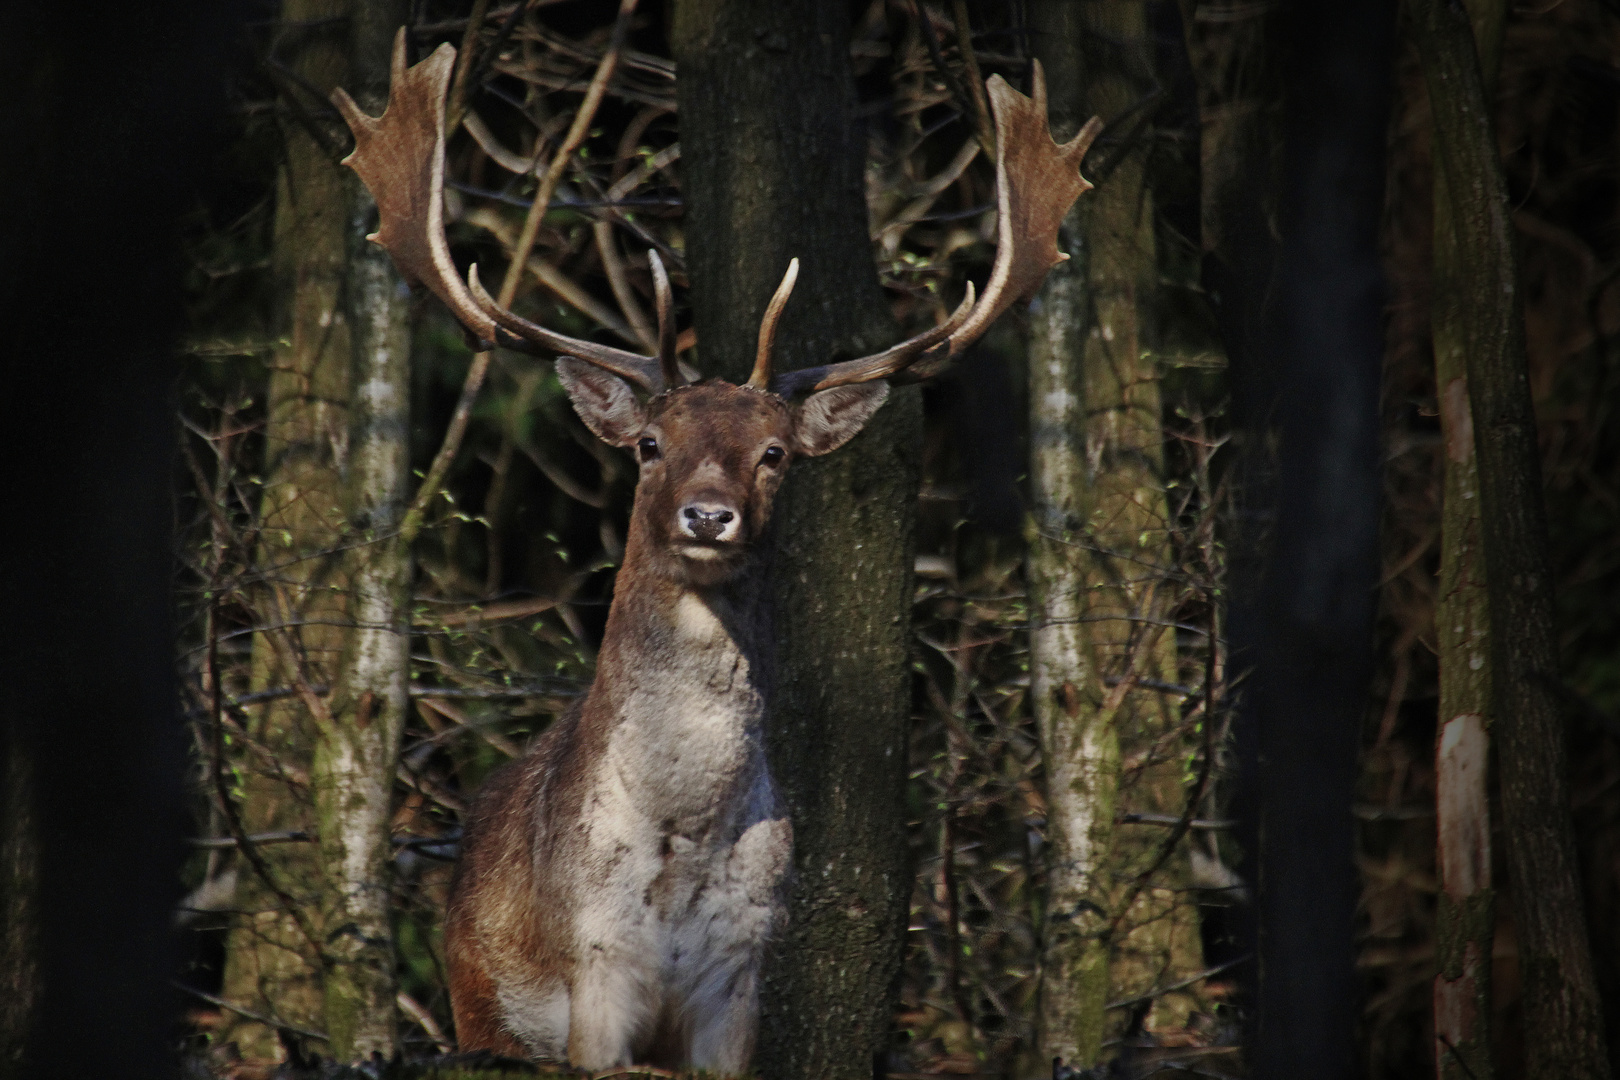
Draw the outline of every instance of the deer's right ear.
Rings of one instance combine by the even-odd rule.
[[[555,367],[558,377],[573,403],[578,415],[591,431],[608,444],[621,447],[633,445],[646,423],[646,412],[624,380],[588,362],[566,357],[558,357]]]

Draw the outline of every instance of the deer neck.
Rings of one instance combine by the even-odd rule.
[[[651,559],[648,538],[633,520],[598,661],[597,674],[581,719],[608,747],[607,760],[639,806],[702,832],[720,808],[750,801],[744,792],[771,787],[764,757],[763,721],[771,685],[771,623],[761,562],[757,557],[726,582],[715,587],[693,587],[659,571]]]

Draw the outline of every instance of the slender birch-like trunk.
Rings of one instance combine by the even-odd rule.
[[[1072,259],[1051,272],[1031,316],[1030,395],[1032,513],[1028,522],[1032,698],[1046,762],[1048,879],[1038,1026],[1042,1057],[1085,1067],[1096,1064],[1109,1030],[1107,1000],[1139,994],[1197,968],[1201,953],[1195,916],[1169,886],[1186,863],[1173,858],[1140,890],[1135,879],[1155,860],[1162,837],[1116,826],[1121,755],[1161,737],[1180,718],[1162,695],[1132,687],[1135,679],[1175,681],[1175,639],[1156,624],[1165,592],[1155,574],[1169,562],[1159,385],[1154,358],[1144,346],[1142,307],[1155,282],[1152,205],[1145,178],[1146,137],[1089,159],[1112,158],[1110,173],[1070,213],[1061,238]],[[1056,138],[1068,138],[1093,112],[1110,121],[1122,117],[1152,86],[1151,46],[1144,3],[1097,3],[1038,7],[1036,50],[1048,73],[1049,108]],[[1184,804],[1178,754],[1170,770],[1148,767],[1130,791],[1132,810],[1179,814]],[[1184,1020],[1186,998],[1168,994],[1156,1003],[1149,1027]]]
[[[1468,333],[1464,276],[1470,271],[1460,260],[1448,178],[1438,163],[1434,171],[1435,213],[1432,328],[1440,419],[1444,440],[1440,589],[1436,608],[1439,678],[1439,725],[1436,748],[1438,903],[1436,914],[1437,971],[1434,986],[1436,1076],[1441,1080],[1490,1080],[1493,1076],[1491,979],[1495,916],[1487,784],[1492,719],[1488,598],[1481,535],[1479,483],[1466,369]],[[1494,83],[1506,11],[1500,0],[1473,0],[1474,33],[1486,87]]]
[[[1467,269],[1455,278],[1457,322],[1464,330],[1465,389],[1473,428],[1489,622],[1492,715],[1499,753],[1503,822],[1514,900],[1524,994],[1526,1058],[1531,1078],[1597,1080],[1611,1076],[1592,964],[1572,828],[1565,736],[1556,695],[1558,674],[1551,573],[1535,419],[1528,377],[1513,228],[1475,33],[1466,8],[1433,0],[1413,0],[1412,19],[1431,99],[1437,172],[1443,172],[1456,266]]]
[[[254,641],[253,688],[289,687],[300,692],[261,706],[248,733],[276,758],[274,770],[257,757],[238,758],[242,823],[246,833],[294,830],[312,832],[320,843],[267,846],[241,872],[238,904],[249,913],[228,942],[225,997],[264,1016],[330,1036],[320,1051],[342,1060],[395,1050],[394,962],[389,912],[389,823],[395,761],[407,698],[410,559],[397,527],[408,478],[408,298],[386,253],[363,238],[375,228],[375,211],[363,186],[305,126],[287,120],[285,165],[278,186],[274,263],[282,313],[269,394],[261,556],[264,631]],[[392,36],[408,13],[397,0],[285,0],[281,18],[300,27],[278,59],[319,91],[343,85],[378,113],[386,99]],[[250,1059],[278,1058],[282,1051],[273,1029],[240,1019],[226,1033]]]
[[[408,698],[411,552],[400,525],[409,493],[410,296],[386,251],[364,238],[376,228],[376,206],[357,176],[347,173],[347,306],[351,359],[347,494],[349,614],[348,639],[330,702],[330,715],[315,741],[311,776],[323,873],[322,916],[328,928],[323,1014],[331,1053],[339,1061],[393,1053],[396,1041],[394,949],[389,907],[392,857],[390,829],[394,774]],[[350,92],[371,115],[381,114],[386,103],[392,38],[407,14],[403,3],[370,0],[351,12]]]

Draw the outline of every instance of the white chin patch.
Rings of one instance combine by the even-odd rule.
[[[711,547],[695,545],[682,546],[679,552],[683,557],[699,561],[712,561],[722,558],[725,554],[722,550]]]

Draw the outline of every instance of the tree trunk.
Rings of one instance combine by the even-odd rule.
[[[311,776],[324,876],[322,916],[328,931],[323,1014],[331,1053],[338,1061],[365,1058],[375,1051],[391,1057],[396,1044],[395,967],[390,905],[392,854],[390,827],[395,768],[408,700],[411,558],[409,541],[399,528],[409,494],[410,298],[387,252],[364,238],[376,228],[376,206],[357,176],[346,173],[348,218],[345,316],[350,330],[351,383],[346,522],[351,545],[346,576],[350,589],[348,638],[331,702],[330,723],[317,734]],[[349,91],[370,115],[379,115],[387,103],[392,38],[408,14],[404,2],[371,0],[352,6]]]
[[[1435,614],[1440,685],[1436,754],[1438,898],[1435,935],[1437,950],[1433,1000],[1438,1080],[1492,1080],[1492,960],[1495,918],[1487,783],[1491,725],[1491,677],[1486,572],[1481,549],[1479,483],[1466,372],[1467,324],[1465,266],[1460,260],[1445,171],[1435,168],[1432,328],[1437,388],[1444,441],[1440,587]],[[1497,0],[1474,0],[1475,35],[1487,84],[1493,83],[1505,21],[1505,6]]]
[[[269,389],[261,562],[266,578],[261,619],[275,628],[254,639],[253,688],[291,687],[304,692],[264,704],[249,734],[281,763],[279,774],[246,757],[238,759],[244,831],[303,830],[319,836],[320,845],[283,844],[259,850],[270,883],[244,868],[238,904],[252,915],[230,935],[225,980],[227,999],[296,1027],[327,1031],[332,1040],[321,1051],[341,1058],[394,1049],[392,936],[387,912],[388,824],[395,758],[406,699],[408,640],[403,636],[410,563],[395,534],[404,477],[408,397],[406,304],[387,254],[364,241],[376,214],[362,185],[302,122],[286,120],[284,169],[278,183],[274,261],[281,326]],[[291,27],[281,62],[322,94],[342,84],[379,112],[385,99],[392,35],[406,15],[397,0],[285,0],[281,18]],[[225,1032],[250,1059],[278,1058],[282,1051],[273,1029],[241,1019]],[[346,545],[353,528],[370,544]],[[329,700],[311,691],[333,686]]]
[[[1225,558],[1224,624],[1228,685],[1232,687],[1234,776],[1218,784],[1217,795],[1239,827],[1220,841],[1219,854],[1237,860],[1247,887],[1254,884],[1259,847],[1255,806],[1259,788],[1258,735],[1246,674],[1254,668],[1259,653],[1261,584],[1274,538],[1277,505],[1280,379],[1267,331],[1278,245],[1278,206],[1282,151],[1282,49],[1277,45],[1282,8],[1231,0],[1180,0],[1189,57],[1198,84],[1201,152],[1202,283],[1227,357],[1231,426],[1219,523]],[[1203,909],[1235,943],[1239,954],[1254,952],[1258,935],[1254,906],[1236,889],[1227,891],[1227,907]]]
[[[1393,8],[1380,5],[1293,5],[1285,14],[1286,101],[1280,206],[1281,239],[1263,340],[1277,383],[1278,464],[1275,535],[1259,596],[1253,665],[1243,706],[1253,729],[1249,835],[1256,837],[1257,978],[1249,1050],[1257,1078],[1347,1078],[1357,1075],[1356,1027],[1360,997],[1351,957],[1359,886],[1354,861],[1353,801],[1360,734],[1372,665],[1371,637],[1379,560],[1380,442],[1379,395],[1383,348],[1383,287],[1377,240],[1383,202]]]
[[[1145,748],[1180,722],[1164,694],[1131,688],[1131,679],[1176,681],[1175,639],[1160,626],[1168,590],[1153,572],[1169,564],[1158,375],[1153,355],[1143,349],[1142,311],[1156,282],[1152,206],[1144,172],[1150,136],[1139,130],[1134,145],[1117,144],[1089,159],[1093,169],[1105,155],[1113,163],[1107,177],[1070,212],[1062,241],[1075,258],[1053,270],[1033,311],[1030,366],[1032,515],[1029,525],[1033,701],[1046,761],[1048,877],[1038,1026],[1042,1057],[1087,1067],[1096,1064],[1108,1032],[1107,1000],[1137,995],[1202,966],[1194,908],[1177,902],[1175,861],[1139,891],[1134,882],[1155,861],[1162,837],[1116,827],[1120,753]],[[1034,9],[1036,52],[1048,72],[1049,107],[1057,139],[1069,138],[1092,113],[1118,120],[1153,87],[1152,47],[1143,3],[1043,5]],[[1150,766],[1129,793],[1134,811],[1180,814],[1184,806],[1180,754],[1171,753],[1168,768]],[[1186,1015],[1186,996],[1168,995],[1157,1002],[1148,1027],[1180,1026]]]
[[[1551,574],[1533,404],[1529,388],[1512,221],[1474,34],[1467,10],[1431,0],[1416,0],[1413,21],[1430,94],[1438,172],[1443,172],[1457,264],[1470,270],[1455,282],[1477,466],[1489,622],[1492,704],[1499,750],[1502,814],[1513,890],[1524,996],[1526,1057],[1532,1077],[1601,1078],[1611,1075],[1592,967],[1571,820],[1565,738],[1556,695],[1558,673]]]
[[[778,673],[768,730],[770,759],[794,820],[796,878],[788,927],[773,951],[765,979],[758,1065],[767,1077],[868,1078],[886,1045],[910,888],[904,824],[908,632],[921,403],[914,390],[896,392],[862,435],[836,454],[796,464],[777,502],[773,575]],[[775,340],[779,370],[824,362],[838,350],[866,353],[893,339],[894,328],[880,293],[867,236],[862,180],[866,144],[853,114],[854,88],[848,60],[849,14],[838,4],[783,4],[767,0],[680,0],[673,27],[682,133],[687,252],[702,368],[740,382],[750,369],[761,312],[793,256],[803,267]]]
[[[344,526],[343,470],[349,425],[350,345],[343,291],[347,254],[347,181],[329,152],[292,114],[284,120],[285,158],[278,181],[272,262],[277,299],[275,345],[268,393],[260,565],[265,575],[259,608],[261,624],[277,627],[254,637],[251,690],[332,684],[345,640],[347,581],[337,543]],[[319,912],[319,856],[310,844],[282,844],[260,848],[259,857],[270,883],[243,865],[236,906],[246,914],[228,937],[223,996],[247,1009],[305,1029],[324,1029],[321,959],[278,891],[304,911]],[[247,733],[282,766],[275,772],[245,752],[235,758],[242,825],[247,834],[288,830],[315,832],[308,787],[316,723],[303,698],[293,694],[261,705]],[[309,23],[288,36],[280,62],[323,92],[347,80],[346,0],[285,0],[281,16],[287,25]],[[220,1038],[235,1041],[249,1060],[280,1059],[282,1050],[273,1028],[233,1016]]]

